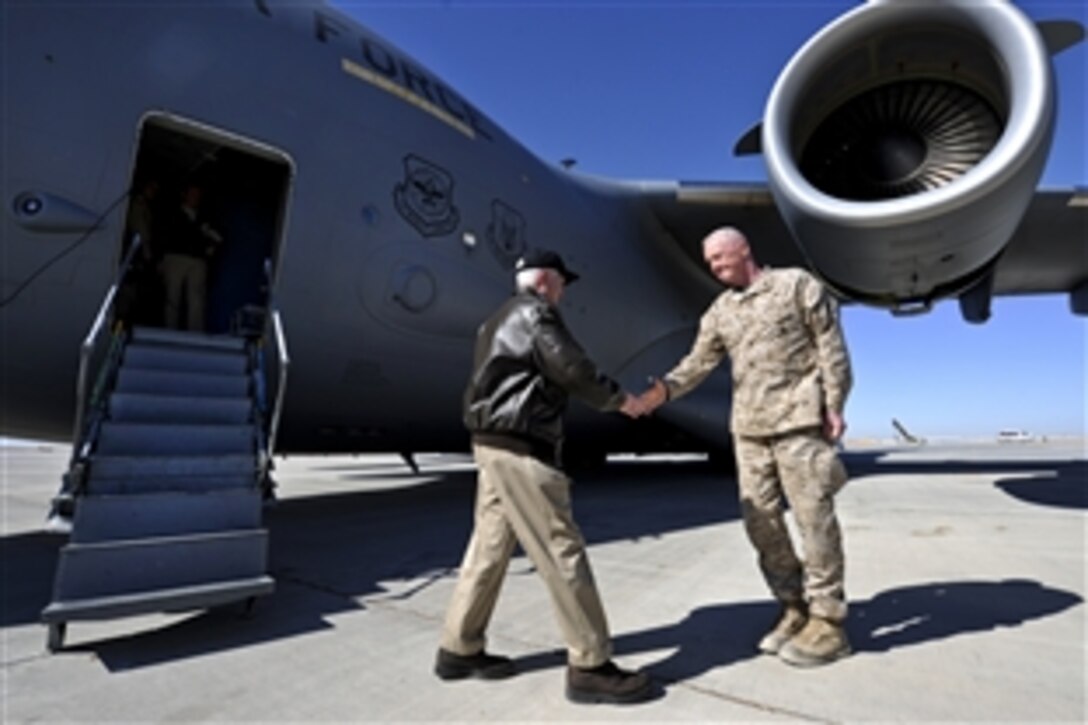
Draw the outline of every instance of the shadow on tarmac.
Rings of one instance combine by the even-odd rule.
[[[855,653],[881,653],[902,647],[1015,626],[1059,613],[1084,601],[1080,596],[1027,580],[938,582],[891,589],[867,600],[852,602],[847,628]],[[70,652],[93,651],[108,669],[115,672],[152,666],[330,628],[324,619],[335,596],[281,582],[276,594],[258,607],[256,616],[243,619],[235,608],[211,610],[171,626],[118,639],[68,648]],[[681,621],[644,631],[614,634],[616,656],[672,650],[668,655],[646,667],[658,682],[675,684],[757,656],[756,643],[778,614],[778,604],[768,601],[723,604],[698,608]],[[564,668],[567,660],[563,650],[552,650],[516,658],[519,672]]]
[[[327,629],[329,615],[361,608],[357,598],[385,594],[384,599],[405,599],[434,582],[455,575],[471,530],[475,489],[475,470],[443,472],[433,477],[375,471],[369,463],[358,466],[337,466],[332,470],[346,483],[344,493],[281,499],[264,517],[270,532],[270,574],[277,580],[275,593],[258,599],[252,616],[243,618],[241,605],[194,613],[171,623],[120,638],[79,643],[80,621],[71,622],[67,652],[94,651],[111,671],[142,667]],[[704,462],[619,461],[574,477],[573,499],[576,518],[588,543],[655,538],[670,532],[738,519],[739,509],[731,480]],[[35,533],[0,538],[5,583],[0,595],[0,627],[37,623],[51,598],[53,574],[64,537]],[[375,490],[351,489],[347,482],[394,480],[407,477],[416,483]]]
[[[1080,596],[1026,580],[938,582],[892,589],[864,601],[852,601],[846,629],[855,653],[879,653],[900,647],[921,644],[956,636],[1015,626],[1058,613],[1083,601]],[[730,603],[696,609],[680,622],[645,631],[618,634],[613,638],[617,656],[673,649],[672,653],[646,668],[656,680],[672,685],[701,675],[709,671],[762,655],[757,650],[758,640],[780,613],[777,603],[770,601]],[[566,659],[563,651],[551,651],[517,659],[519,671],[565,667]]]
[[[54,575],[60,550],[67,538],[46,533],[34,532],[12,536],[0,537],[0,627],[7,627],[40,621],[40,615],[51,599]]]
[[[240,605],[195,613],[149,631],[67,647],[65,651],[93,651],[110,671],[144,667],[328,629],[330,615],[362,608],[358,597],[386,593],[388,598],[406,598],[455,572],[470,532],[475,481],[474,470],[464,470],[421,479],[411,486],[284,499],[265,516],[271,532],[271,572],[278,582],[274,593],[258,600],[252,616],[243,616]],[[740,519],[734,483],[703,462],[622,461],[574,478],[574,513],[589,543],[656,538],[669,532]],[[925,584],[887,591],[867,601],[853,602],[848,628],[856,651],[872,652],[1015,624],[1053,614],[1082,601],[1079,596],[1027,581],[963,582]],[[665,681],[679,681],[755,655],[755,641],[777,615],[777,606],[769,600],[702,607],[680,622],[642,632],[617,634],[616,654],[672,649],[677,651],[652,666],[654,675]],[[4,585],[0,594],[0,626],[35,623],[49,600],[61,538],[35,533],[0,538]],[[1014,494],[1021,485],[1066,503],[1078,501],[1069,490],[1083,485],[1082,466],[1043,461],[1002,463],[879,464],[874,472],[999,472],[1055,470],[1054,478],[1000,481],[998,485]],[[563,653],[542,653],[522,660],[523,669],[563,666]],[[339,475],[348,480],[366,477],[366,468],[345,467]]]
[[[1003,627],[1014,627],[1031,620],[1053,615],[1083,602],[1083,598],[1075,593],[1047,587],[1034,580],[1015,579],[998,581],[962,581],[940,582],[897,588],[880,593],[866,601],[852,603],[848,629],[855,650],[859,652],[885,652],[895,648],[932,641],[963,634],[983,632]]]
[[[842,455],[851,478],[881,475],[925,475],[1015,474],[995,481],[994,485],[1009,495],[1026,503],[1045,506],[1088,510],[1088,460],[1044,460],[1002,459],[978,461],[948,460],[887,460],[884,453],[868,453],[848,452]]]
[[[1026,503],[1038,505],[1084,510],[1088,510],[1088,466],[1071,466],[1066,469],[1058,469],[1051,474],[1034,476],[1030,478],[1014,478],[998,480],[994,485],[1006,493]]]

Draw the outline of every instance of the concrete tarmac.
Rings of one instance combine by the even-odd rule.
[[[776,616],[740,521],[734,482],[696,459],[616,459],[597,471],[576,476],[574,503],[613,630],[618,663],[650,670],[660,697],[636,706],[576,705],[565,701],[563,646],[544,585],[520,553],[512,562],[491,627],[489,649],[516,657],[521,673],[503,682],[441,682],[431,672],[440,629],[471,522],[475,468],[464,456],[420,456],[421,473],[414,476],[396,456],[300,457],[277,462],[280,503],[267,512],[275,590],[246,615],[241,607],[70,624],[64,650],[50,655],[39,615],[50,600],[56,558],[65,538],[40,533],[40,525],[69,453],[65,447],[0,447],[2,699],[2,722],[545,721],[1086,722],[1086,515],[1088,511],[1088,457],[1083,440],[1001,445],[926,446],[897,452],[855,451],[845,455],[853,479],[836,499],[845,540],[853,656],[827,667],[803,671],[755,651],[755,642]]]

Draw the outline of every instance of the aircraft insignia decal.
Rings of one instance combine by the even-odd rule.
[[[455,229],[460,219],[460,213],[452,202],[453,178],[447,171],[420,157],[410,154],[404,158],[405,179],[396,185],[394,196],[396,208],[403,218],[425,237],[441,236],[448,234]]]
[[[487,237],[492,253],[503,267],[512,269],[516,261],[524,252],[526,248],[526,221],[520,212],[498,199],[494,199],[491,204],[492,210],[491,221],[487,230]]]

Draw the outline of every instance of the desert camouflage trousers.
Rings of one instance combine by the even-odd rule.
[[[833,497],[847,481],[847,473],[833,446],[827,442],[819,428],[808,428],[770,437],[734,436],[741,504],[747,533],[758,554],[760,568],[771,591],[782,602],[807,600],[811,614],[835,622],[844,621],[847,611],[844,590],[844,559],[841,532],[835,512]],[[784,516],[784,501],[788,503],[801,539],[803,562],[796,554]]]

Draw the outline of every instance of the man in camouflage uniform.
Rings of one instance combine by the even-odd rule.
[[[842,411],[852,382],[850,364],[838,318],[837,306],[821,283],[803,269],[763,269],[754,262],[747,240],[740,231],[729,227],[715,230],[703,241],[704,257],[713,274],[728,287],[704,313],[692,351],[639,399],[648,411],[695,388],[727,355],[731,360],[734,398],[731,417],[742,507],[747,534],[758,552],[760,566],[769,588],[782,605],[781,617],[759,644],[759,648],[799,667],[826,664],[851,653],[842,624],[847,612],[843,589],[844,561],[840,530],[832,498],[848,478],[833,445],[846,429]],[[783,496],[789,504],[802,538],[804,562],[795,553],[783,515]]]

